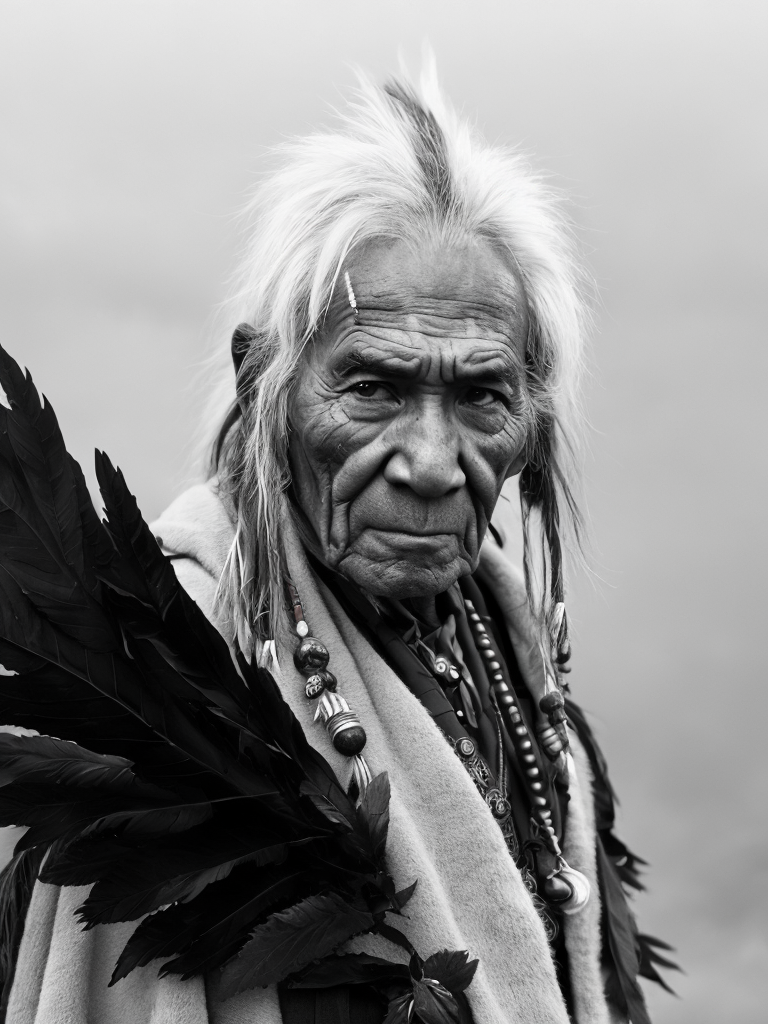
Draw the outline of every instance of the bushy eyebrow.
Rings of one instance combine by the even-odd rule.
[[[395,356],[383,358],[378,354],[355,347],[345,353],[334,368],[336,374],[343,380],[362,370],[375,376],[393,380],[412,380],[418,377],[421,367],[421,359],[415,355],[410,358]],[[456,380],[461,383],[467,382],[479,385],[505,385],[513,391],[520,388],[523,378],[523,372],[512,363],[495,356],[474,366],[465,364],[460,370],[454,366]]]
[[[420,358],[414,355],[411,359],[394,356],[383,358],[373,353],[357,348],[353,348],[344,355],[335,368],[336,373],[342,378],[346,378],[361,370],[370,372],[375,375],[395,379],[411,380],[418,376],[420,365]]]

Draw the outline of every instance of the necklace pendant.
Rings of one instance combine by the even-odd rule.
[[[544,884],[544,890],[549,899],[553,902],[562,913],[570,915],[578,913],[587,905],[591,894],[591,885],[587,877],[581,872],[569,866],[564,859],[560,856],[557,869],[547,879]]]
[[[346,700],[338,694],[326,691],[319,698],[314,721],[322,719],[335,749],[346,756],[360,755],[365,745],[367,737],[358,717],[355,712],[351,711]]]

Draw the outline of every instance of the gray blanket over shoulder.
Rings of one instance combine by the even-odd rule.
[[[392,788],[388,859],[399,888],[419,880],[403,926],[424,957],[442,948],[468,949],[481,963],[468,994],[476,1024],[567,1024],[568,1020],[542,926],[489,809],[425,709],[349,621],[331,595],[312,576],[299,543],[289,544],[289,566],[313,631],[327,644],[343,693],[362,720],[368,736],[366,757],[374,774],[387,770]],[[7,1018],[9,1024],[280,1024],[281,1017],[275,988],[255,990],[223,1002],[216,999],[215,980],[158,978],[155,964],[137,971],[111,988],[106,985],[118,953],[136,924],[101,926],[83,933],[72,914],[88,889],[62,889],[37,883],[30,906]],[[564,846],[566,860],[591,878],[592,896],[584,912],[564,919],[577,1024],[607,1024],[609,1018],[600,978],[600,907],[596,878],[593,809],[588,762],[574,737],[569,809]],[[233,537],[233,527],[214,487],[199,485],[179,497],[153,527],[166,549],[183,556],[174,563],[180,581],[211,618],[218,580]],[[497,547],[484,545],[480,571],[500,602],[522,670],[531,679],[537,671],[522,580]],[[315,725],[289,651],[279,651],[272,668],[286,698],[306,732],[345,782],[348,763],[332,747],[324,729]]]

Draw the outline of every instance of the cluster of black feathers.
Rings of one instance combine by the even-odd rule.
[[[25,906],[35,876],[53,885],[92,885],[77,914],[85,927],[141,919],[114,967],[113,984],[138,966],[161,960],[160,972],[187,978],[220,969],[222,996],[279,981],[312,988],[359,983],[374,984],[389,1000],[388,1024],[416,1018],[426,1024],[461,1024],[468,1019],[464,992],[477,966],[462,952],[443,952],[423,961],[391,919],[400,915],[416,884],[398,892],[384,865],[390,788],[385,773],[375,779],[355,804],[323,757],[310,745],[271,675],[231,649],[183,589],[145,522],[120,472],[98,451],[95,463],[106,515],[102,522],[91,501],[80,467],[67,452],[54,413],[16,363],[0,347],[0,384],[7,400],[0,407],[0,663],[5,670],[0,687],[0,720],[39,735],[0,735],[0,824],[28,827],[0,884],[4,914],[0,962],[7,999]],[[400,946],[399,962],[336,951],[349,937],[372,931]]]

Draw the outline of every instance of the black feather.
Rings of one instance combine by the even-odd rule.
[[[328,957],[316,964],[311,964],[293,976],[289,982],[290,988],[324,988],[342,985],[369,984],[373,982],[410,981],[410,970],[405,964],[393,963],[384,959],[363,953],[339,954]]]
[[[274,984],[312,961],[333,953],[339,945],[353,936],[372,929],[374,920],[369,911],[351,905],[336,893],[312,896],[283,911],[275,913],[264,924],[257,927],[239,954],[224,970],[222,980],[222,994],[224,998],[254,987]]]
[[[77,914],[85,926],[143,918],[117,961],[113,982],[154,959],[173,957],[161,970],[187,977],[224,965],[225,988],[231,991],[279,980],[334,951],[348,936],[372,930],[413,952],[403,934],[385,922],[385,914],[401,914],[414,885],[397,892],[384,863],[390,787],[385,775],[372,781],[357,808],[324,758],[311,746],[272,677],[227,644],[180,585],[118,470],[99,452],[95,459],[107,517],[103,523],[93,509],[81,470],[66,451],[52,408],[39,398],[32,381],[0,347],[0,382],[11,408],[0,407],[0,662],[11,675],[0,678],[0,720],[42,733],[35,737],[0,736],[0,823],[28,826],[17,846],[13,879],[0,887],[9,914],[0,952],[3,979],[9,979],[31,881],[46,853],[41,879],[52,884],[93,886]]]
[[[658,956],[651,947],[669,948],[659,941],[639,934],[635,920],[627,902],[627,893],[631,890],[644,890],[639,871],[647,863],[632,852],[614,834],[616,796],[608,776],[607,764],[584,713],[572,700],[567,699],[566,708],[570,723],[576,730],[590,762],[593,778],[593,790],[598,838],[597,845],[603,903],[603,929],[614,968],[610,985],[612,999],[627,1010],[633,1009],[632,1024],[641,1024],[647,1017],[643,996],[636,979],[638,975],[654,981],[667,990],[672,991],[656,969],[656,965],[680,970],[677,965]]]
[[[144,965],[157,958],[181,954],[163,965],[162,973],[176,973],[186,977],[208,971],[225,962],[242,946],[256,923],[277,904],[285,905],[295,900],[306,883],[305,871],[267,869],[249,877],[240,872],[212,885],[191,902],[177,903],[153,914],[143,920],[127,944],[116,966],[113,982],[124,976],[136,966]]]
[[[655,950],[660,949],[667,951],[673,951],[673,947],[651,936],[640,933],[637,937],[639,949],[639,972],[640,976],[655,982],[672,995],[676,994],[656,969],[656,965],[669,969],[680,971],[680,967],[674,962],[658,954]]]
[[[615,970],[622,1005],[633,1024],[651,1024],[643,994],[637,981],[640,965],[638,935],[635,921],[628,907],[616,869],[598,842],[598,866],[603,896],[608,943]]]
[[[23,932],[26,914],[44,854],[43,850],[32,850],[14,856],[0,874],[0,1021],[5,1021],[8,1001],[15,971],[16,956]]]

